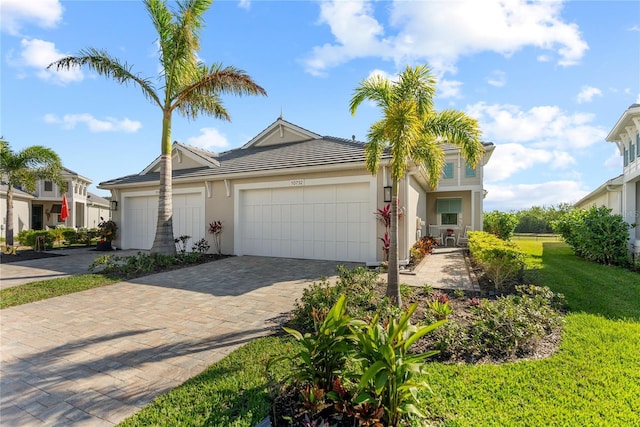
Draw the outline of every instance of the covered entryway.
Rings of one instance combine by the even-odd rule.
[[[123,249],[142,249],[146,250],[151,249],[155,235],[157,221],[158,199],[157,195],[125,194],[123,196],[123,206],[122,225],[119,231]],[[187,245],[187,250],[190,250],[192,244],[205,236],[204,203],[204,196],[202,191],[191,193],[181,193],[173,195],[173,229],[175,238],[185,235],[192,236]]]
[[[236,253],[244,255],[253,255],[292,258],[362,262],[369,260],[375,252],[375,222],[372,206],[369,182],[344,183],[327,185],[306,185],[301,181],[292,181],[292,185],[287,187],[273,188],[246,189],[238,192],[238,225],[236,229]]]

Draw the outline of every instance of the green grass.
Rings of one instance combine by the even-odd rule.
[[[518,240],[519,244],[528,255],[528,274],[536,279],[535,283],[565,294],[571,311],[567,316],[560,350],[552,357],[542,360],[490,365],[450,365],[435,363],[429,364],[427,380],[433,392],[421,394],[425,409],[436,425],[451,427],[468,426],[640,426],[640,275],[627,270],[588,263],[573,256],[567,246],[556,241]],[[253,426],[269,413],[268,384],[263,365],[272,355],[290,353],[292,342],[274,337],[253,341],[210,367],[207,371],[161,397],[122,424],[126,426],[164,425],[181,426]]]
[[[0,290],[0,309],[19,305],[80,291],[111,284],[121,280],[101,274],[85,274],[68,277],[39,281]]]

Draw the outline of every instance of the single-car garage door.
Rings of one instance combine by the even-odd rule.
[[[239,209],[239,226],[235,229],[239,231],[240,253],[250,255],[344,261],[365,262],[371,245],[371,235],[375,232],[371,227],[372,212],[369,197],[369,183],[344,184],[244,190],[240,192]]]
[[[121,232],[121,238],[123,249],[151,249],[155,235],[157,220],[158,196],[125,196],[123,210],[123,226]],[[192,243],[205,237],[204,204],[202,193],[173,194],[173,229],[175,238],[185,235],[192,236],[188,242],[186,250],[190,250]]]

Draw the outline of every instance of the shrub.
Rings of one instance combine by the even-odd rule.
[[[496,290],[503,291],[512,283],[521,278],[524,268],[524,253],[513,243],[504,241],[493,235],[485,232],[476,232],[469,232],[469,243],[468,245],[472,258],[482,266],[487,276],[494,284]]]
[[[433,249],[436,244],[436,240],[434,237],[426,236],[416,241],[410,250],[411,263],[415,264],[419,263],[426,255],[432,253]]]
[[[333,305],[337,302],[340,295],[345,294],[347,302],[347,313],[352,316],[361,315],[366,317],[364,313],[368,311],[385,310],[389,309],[382,298],[377,297],[374,291],[378,284],[379,272],[362,267],[357,267],[351,270],[342,265],[337,267],[338,278],[336,284],[332,285],[328,280],[324,279],[320,282],[314,283],[303,291],[302,297],[296,303],[289,325],[297,330],[310,331],[314,329],[313,315],[314,311],[322,319]]]
[[[44,236],[47,247],[51,248],[56,240],[56,236],[51,231],[53,230],[21,230],[18,234],[17,238],[21,245],[35,247],[36,237],[40,236]]]
[[[604,206],[592,207],[588,210],[575,210],[562,216],[557,220],[553,222],[554,230],[562,236],[566,243],[572,247],[576,255],[591,261],[608,265],[628,265],[630,261],[628,247],[629,231],[630,225],[624,221],[621,215],[611,215],[611,209]]]
[[[192,252],[194,252],[205,255],[209,250],[210,248],[210,244],[204,237],[193,244],[192,249],[191,247]]]
[[[150,273],[170,267],[178,262],[177,257],[158,254],[150,254],[139,252],[135,255],[122,257],[113,255],[105,255],[95,258],[88,270],[93,273],[100,273],[117,275],[123,277],[132,277]]]
[[[497,211],[492,211],[483,215],[483,231],[496,235],[499,238],[507,241],[511,239],[519,222],[516,214]]]
[[[467,326],[451,321],[435,333],[436,339],[435,347],[441,350],[443,355],[456,359],[475,360],[486,357],[500,358],[517,354],[526,354],[533,348],[537,341],[562,325],[563,318],[560,311],[564,304],[562,295],[553,293],[548,287],[528,286],[516,286],[517,294],[490,300],[474,301],[470,302],[473,312],[472,322]]]

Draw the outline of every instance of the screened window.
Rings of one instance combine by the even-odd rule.
[[[437,199],[437,213],[439,216],[441,221],[441,225],[458,225],[458,217],[462,211],[462,198],[449,198],[447,199]]]
[[[454,167],[453,163],[446,163],[443,170],[443,178],[446,179],[450,179],[454,178]]]
[[[52,181],[44,181],[44,191],[48,191],[49,192],[53,191],[53,185]]]
[[[470,166],[472,165],[466,164],[465,171],[465,177],[469,178],[477,176],[476,175],[476,169]]]

